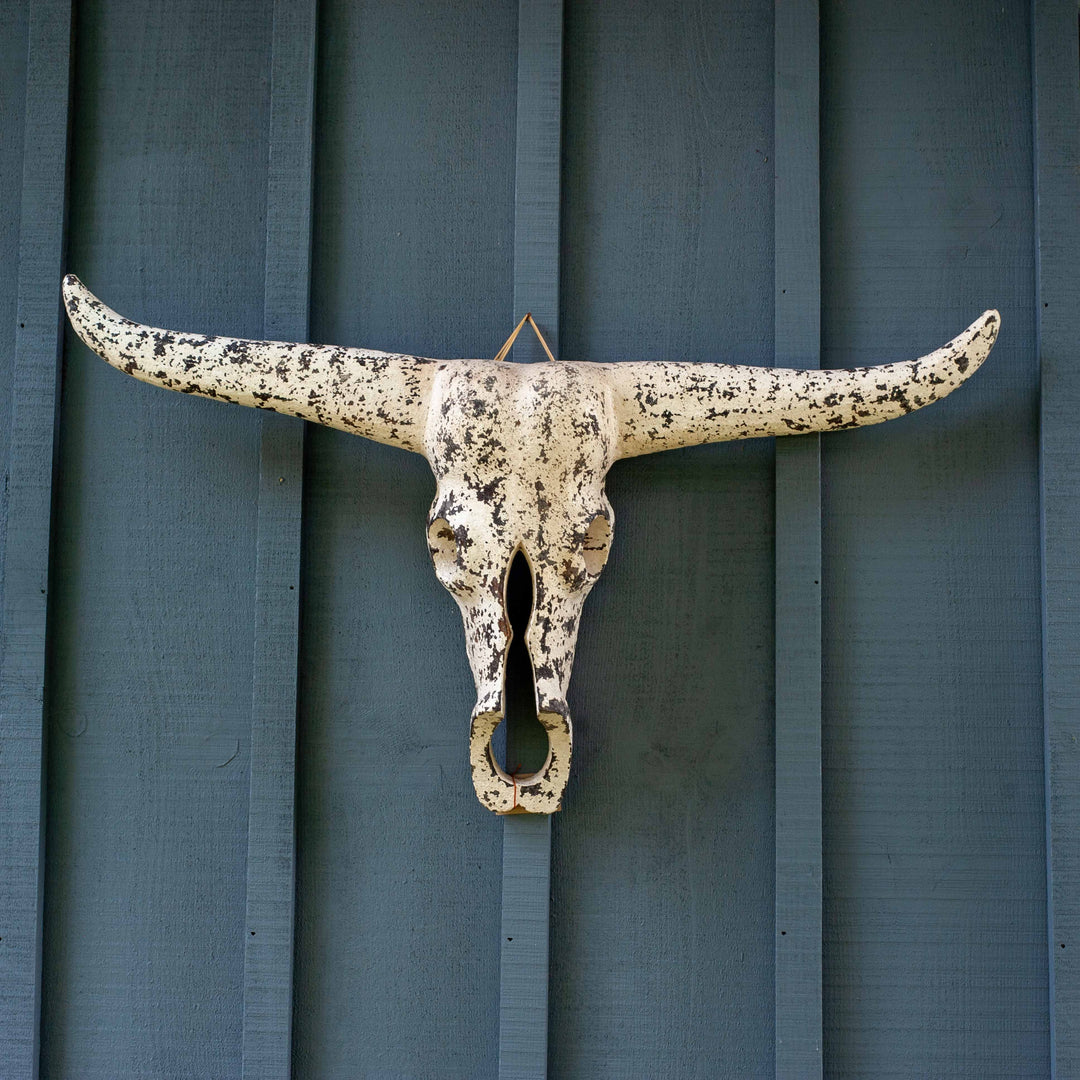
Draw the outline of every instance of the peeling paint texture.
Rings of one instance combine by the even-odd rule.
[[[806,370],[665,362],[511,364],[482,360],[439,360],[350,348],[190,335],[143,326],[116,315],[70,274],[63,283],[64,300],[72,325],[87,346],[121,371],[166,388],[292,415],[425,455],[438,484],[428,519],[428,543],[437,576],[460,607],[477,698],[471,721],[470,760],[475,790],[482,804],[497,813],[558,811],[569,773],[573,731],[566,700],[583,602],[606,563],[615,518],[604,488],[607,472],[617,459],[708,442],[853,428],[896,418],[946,396],[975,372],[990,352],[1000,325],[997,311],[987,311],[950,344],[918,360],[850,370]],[[534,606],[524,639],[534,670],[537,717],[549,735],[549,756],[537,774],[511,777],[494,760],[490,740],[504,713],[506,659],[512,634],[504,600],[510,563],[519,551],[527,558],[534,581]]]

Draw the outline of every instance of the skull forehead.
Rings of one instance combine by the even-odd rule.
[[[454,502],[495,506],[530,517],[540,510],[547,516],[576,515],[580,508],[599,510],[604,477],[614,457],[615,424],[609,389],[591,365],[556,363],[528,365],[482,361],[453,361],[445,363],[434,386],[426,436],[427,453],[442,493],[453,489]]]

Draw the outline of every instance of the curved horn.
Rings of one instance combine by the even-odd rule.
[[[629,457],[673,448],[734,439],[843,429],[879,423],[915,410],[947,395],[975,372],[990,353],[1000,325],[998,311],[989,310],[949,344],[917,360],[856,369],[810,370],[752,367],[710,363],[631,362],[606,365],[620,429],[617,457]]]
[[[87,346],[115,367],[140,380],[177,391],[288,414],[422,454],[429,393],[439,361],[360,349],[183,334],[137,324],[115,313],[89,292],[73,274],[63,281],[63,298],[72,326]]]

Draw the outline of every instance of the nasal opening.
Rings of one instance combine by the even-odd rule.
[[[512,560],[507,579],[505,606],[513,634],[506,665],[505,684],[505,707],[506,753],[504,768],[507,773],[527,776],[544,769],[549,749],[548,735],[537,717],[533,666],[524,640],[534,605],[534,590],[532,572],[524,552],[519,549]]]

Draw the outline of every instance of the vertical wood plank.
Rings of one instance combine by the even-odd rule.
[[[514,264],[514,320],[531,310],[556,358],[559,354],[559,277],[561,113],[563,0],[520,0],[518,22],[518,78]],[[549,816],[509,815],[504,819],[503,852],[499,1080],[542,1080],[547,1074],[548,995],[551,821]],[[520,337],[518,359],[545,360],[535,338],[522,350]]]
[[[775,664],[776,718],[775,1074],[779,1079],[822,1076],[821,609],[821,529],[820,436],[777,440],[775,474],[776,536]],[[777,365],[815,368],[820,365],[819,13],[817,0],[775,5],[775,348]]]
[[[8,527],[5,537],[3,616],[0,664],[0,716],[2,720],[0,799],[0,918],[3,941],[0,968],[0,1073],[15,1080],[37,1077],[39,1057],[43,856],[43,720],[47,599],[59,362],[61,346],[59,291],[65,236],[71,17],[70,0],[51,0],[30,6],[28,42],[17,310],[8,485]]]
[[[294,1057],[297,1076],[404,1076],[491,1077],[496,1075],[500,921],[499,864],[503,823],[478,805],[468,776],[467,731],[475,695],[457,606],[432,572],[423,525],[433,494],[431,469],[422,457],[318,426],[308,429],[305,453],[304,538],[297,816],[299,841]],[[432,5],[424,0],[325,0],[319,4],[315,210],[311,332],[314,339],[430,356],[490,356],[505,337],[512,308],[517,10],[501,0]]]
[[[956,2],[922,5],[915,19],[896,20],[885,4],[821,3],[822,363],[835,368],[910,358],[940,343],[988,306],[1001,310],[1003,329],[987,368],[946,401],[898,422],[823,436],[823,533],[824,1053],[828,1075],[845,1076],[1049,1076],[1038,504],[1038,385],[1034,331],[1030,6]]]
[[[288,418],[267,413],[261,419],[252,717],[245,935],[242,1075],[249,1080],[289,1080],[291,1068],[295,887],[295,777],[297,672],[304,426]],[[273,29],[264,315],[264,335],[273,340],[308,341],[312,208],[312,172],[317,0],[275,0]]]
[[[773,1069],[774,697],[774,443],[748,440],[639,457],[615,464],[606,483],[616,518],[611,558],[585,606],[570,690],[575,727],[575,759],[565,812],[553,820],[549,1070],[557,1077],[761,1077]],[[773,5],[678,3],[567,4],[564,37],[561,355],[571,361],[669,360],[770,365],[773,361]]]
[[[554,353],[558,359],[561,116],[563,7],[560,0],[520,0],[518,22],[518,79],[514,251],[514,324],[530,310]],[[541,361],[547,359],[534,334],[522,334],[515,346],[516,359]]]
[[[50,578],[45,939],[43,961],[41,1073],[53,1079],[101,1080],[146,1075],[241,1077],[247,848],[260,414],[170,393],[121,376],[93,355],[67,328]],[[259,0],[147,5],[135,0],[75,5],[68,264],[121,310],[156,326],[263,336],[272,8]]]
[[[501,1080],[540,1080],[547,1075],[549,920],[551,816],[522,814],[505,817],[503,840],[503,864],[499,1076]]]
[[[1080,1076],[1080,602],[1080,559],[1075,538],[1080,515],[1080,472],[1077,453],[1077,418],[1080,413],[1080,350],[1075,325],[1080,306],[1080,67],[1076,0],[1036,0],[1033,6],[1033,54],[1037,235],[1036,303],[1041,380],[1041,474],[1043,585],[1043,681],[1046,766],[1048,923],[1052,1077]]]

